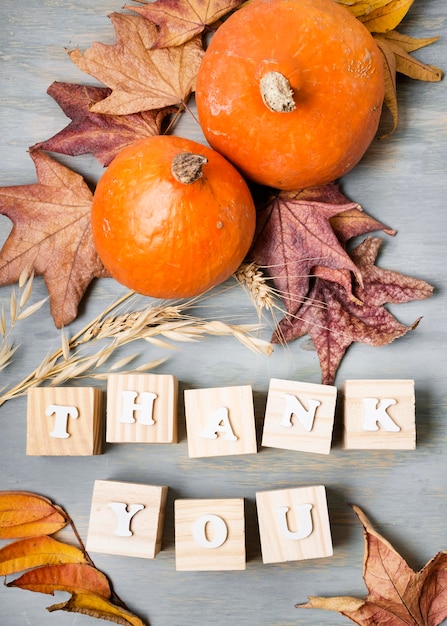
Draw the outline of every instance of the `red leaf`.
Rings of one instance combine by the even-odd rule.
[[[107,275],[94,247],[91,234],[90,215],[92,194],[82,177],[68,168],[60,164],[44,153],[36,150],[31,155],[36,168],[38,183],[0,188],[0,214],[6,215],[13,223],[13,228],[0,253],[0,286],[17,282],[24,269],[33,270],[36,275],[43,275],[50,295],[50,310],[57,328],[70,323],[76,316],[79,303],[86,289],[93,278]]]
[[[51,138],[33,146],[31,150],[40,149],[75,156],[88,153],[92,153],[102,165],[107,166],[118,152],[128,145],[141,138],[160,134],[163,121],[169,115],[177,111],[177,107],[168,107],[127,115],[109,115],[91,112],[91,106],[103,100],[111,94],[111,89],[58,82],[54,82],[49,88],[47,92],[60,106],[64,112],[72,121],[68,126]]]

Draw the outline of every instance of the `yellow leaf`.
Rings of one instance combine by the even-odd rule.
[[[110,586],[108,580],[104,574],[92,566],[82,563],[69,563],[67,564],[51,565],[39,567],[26,572],[23,575],[7,584],[8,587],[16,587],[32,591],[49,594],[53,595],[55,591],[65,591],[72,593],[79,591],[88,592],[93,592],[103,597],[110,598],[111,594]]]
[[[0,539],[22,538],[55,533],[66,525],[67,520],[62,510],[46,498],[32,493],[21,491],[2,491],[0,495]]]
[[[31,537],[13,542],[7,545],[0,550],[0,575],[5,576],[11,574],[17,573],[24,570],[45,565],[68,563],[87,563],[86,558],[83,552],[79,548],[63,543],[45,535],[37,537]]]
[[[370,32],[377,33],[383,33],[394,29],[403,19],[415,0],[391,0],[390,2],[363,16],[359,16],[358,19],[367,27]]]
[[[124,608],[119,607],[102,597],[92,593],[74,593],[70,599],[66,602],[54,605],[48,608],[50,612],[58,610],[63,610],[69,612],[79,613],[106,620],[125,626],[145,626],[143,622],[137,617]]]
[[[383,7],[391,1],[389,0],[336,0],[336,2],[343,5],[347,8],[357,17],[365,16],[374,11]]]

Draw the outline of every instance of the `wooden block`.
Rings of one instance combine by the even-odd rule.
[[[102,480],[96,480],[94,486],[86,546],[88,551],[125,556],[151,559],[155,557],[161,549],[161,545],[168,487]]]
[[[252,388],[248,386],[229,387],[185,390],[185,410],[189,457],[205,457],[257,453],[257,447]]]
[[[144,374],[132,373],[130,374],[112,374],[108,376],[107,395],[107,418],[106,441],[110,443],[177,443],[177,411],[178,381],[173,375]]]
[[[174,504],[175,514],[175,542],[176,570],[181,571],[240,570],[246,569],[245,528],[244,499],[198,499],[176,500]]]
[[[315,453],[326,454],[330,453],[337,395],[337,389],[333,386],[276,379],[271,379],[267,399],[262,441],[263,446]]]
[[[343,448],[348,449],[415,449],[416,445],[415,394],[413,380],[349,380],[344,382],[344,435]]]
[[[89,387],[36,387],[30,389],[28,393],[27,414],[27,455],[83,456],[101,454],[103,441],[102,416],[102,393],[100,389]]]
[[[324,486],[312,486],[301,488],[295,488],[260,492],[256,493],[256,497],[261,545],[262,559],[264,563],[274,563],[328,557],[333,555],[331,534],[326,497],[326,491]]]

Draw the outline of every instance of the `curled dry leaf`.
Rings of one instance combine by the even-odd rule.
[[[195,89],[197,73],[204,52],[200,36],[194,38],[182,45],[168,48],[153,48],[158,35],[158,30],[156,26],[139,15],[112,13],[110,17],[114,26],[118,42],[113,45],[107,45],[97,42],[82,54],[79,48],[69,52],[70,58],[83,71],[94,77],[112,90],[111,95],[90,107],[93,112],[114,115],[125,115],[179,104],[186,101]]]
[[[364,529],[365,555],[364,553],[363,576],[369,593],[364,600],[346,596],[328,598],[320,597],[310,597],[308,602],[296,607],[323,609],[335,611],[347,617],[360,626],[374,626],[381,623],[390,626],[437,626],[447,618],[447,552],[440,552],[418,572],[413,571],[391,544],[375,530],[361,509],[354,505],[355,511]]]
[[[66,526],[68,520],[63,510],[46,498],[32,493],[20,491],[2,491],[0,495],[0,539],[9,539],[33,537],[45,534],[53,534]]]
[[[15,587],[32,591],[53,595],[55,591],[65,591],[71,593],[80,591],[93,592],[105,598],[110,598],[111,594],[111,590],[107,577],[100,571],[88,564],[82,563],[61,563],[63,564],[49,565],[35,568],[30,570],[7,584],[8,587]]]
[[[74,592],[68,601],[48,607],[49,612],[60,610],[75,613],[84,614],[93,617],[110,621],[123,626],[144,626],[142,620],[124,608],[114,604],[102,596],[91,592]]]
[[[0,187],[0,213],[8,217],[13,223],[13,228],[0,253],[0,286],[17,282],[23,270],[33,270],[36,275],[43,275],[50,295],[50,310],[57,328],[66,325],[76,318],[79,303],[93,278],[107,275],[94,247],[91,234],[90,215],[92,193],[81,176],[37,149],[31,153],[39,181],[34,184],[5,187]]]
[[[160,134],[163,122],[167,117],[177,111],[177,107],[166,107],[149,111],[144,111],[129,115],[109,115],[96,113],[91,110],[92,106],[108,97],[112,93],[110,88],[88,86],[59,82],[53,82],[47,92],[59,105],[67,116],[72,120],[68,126],[49,139],[32,146],[32,150],[39,149],[74,156],[88,153],[92,153],[102,165],[107,166],[118,152],[128,145],[141,138]]]
[[[125,6],[125,8],[135,11],[158,26],[158,35],[153,47],[164,47],[177,46],[191,39],[202,32],[207,26],[213,24],[237,7],[242,4],[243,0],[191,0],[187,3],[182,0],[158,0],[150,2],[138,8],[132,5]]]
[[[45,565],[50,565],[66,563],[88,563],[83,551],[76,547],[59,541],[46,535],[35,537],[31,537],[13,542],[3,547],[0,551],[0,576],[4,576],[17,573],[28,569]]]

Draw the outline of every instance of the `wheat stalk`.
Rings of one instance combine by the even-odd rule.
[[[0,406],[9,400],[23,395],[32,387],[43,384],[58,385],[72,379],[87,378],[104,379],[108,374],[97,370],[113,356],[118,349],[136,340],[143,340],[153,345],[169,349],[173,348],[172,341],[177,342],[197,341],[207,336],[231,336],[253,351],[269,355],[272,351],[272,345],[255,335],[262,327],[258,324],[228,324],[218,320],[206,320],[188,313],[197,303],[197,299],[177,304],[156,303],[137,310],[131,310],[118,314],[117,312],[124,303],[130,304],[132,299],[139,297],[133,292],[127,292],[71,338],[62,333],[61,347],[43,359],[40,365],[21,381],[0,396]],[[139,355],[135,354],[115,362],[108,371],[115,371],[126,366]],[[139,366],[131,371],[146,371],[155,367],[166,359],[162,358]],[[96,347],[99,342],[105,343],[94,354],[86,353],[84,348]]]

